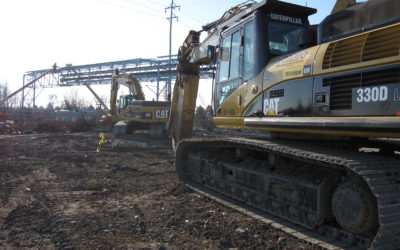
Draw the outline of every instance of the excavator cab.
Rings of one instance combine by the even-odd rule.
[[[258,77],[257,81],[262,82],[263,78],[259,76],[269,62],[275,57],[288,55],[295,52],[311,46],[315,45],[316,31],[309,25],[308,16],[316,13],[315,9],[283,2],[275,1],[264,1],[252,7],[253,10],[249,16],[239,16],[227,21],[222,25],[229,27],[222,31],[219,45],[220,49],[217,61],[217,77],[214,87],[214,109],[217,117],[236,116],[242,116],[248,103],[246,96],[247,89],[242,86]],[[256,113],[262,114],[262,101],[254,105],[251,111],[253,116]],[[253,88],[253,91],[263,89],[262,83],[258,86]]]
[[[182,139],[191,137],[194,111],[198,85],[198,72],[201,64],[216,63],[216,77],[213,87],[212,103],[216,125],[222,128],[243,128],[243,119],[237,119],[246,116],[258,116],[263,115],[263,101],[261,95],[264,88],[263,84],[264,78],[263,72],[267,64],[276,57],[288,55],[304,48],[315,44],[315,30],[309,25],[308,16],[316,13],[316,9],[306,7],[274,0],[264,0],[256,4],[246,3],[235,7],[228,11],[218,20],[202,28],[210,34],[203,42],[199,42],[200,32],[191,31],[180,48],[178,55],[179,61],[177,83],[174,88],[170,122],[170,133],[172,138],[176,142]]]
[[[128,106],[130,105],[134,105],[134,102],[137,100],[134,95],[121,95],[118,101],[117,101],[118,103],[119,113],[123,110]]]

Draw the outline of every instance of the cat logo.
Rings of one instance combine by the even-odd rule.
[[[155,113],[155,118],[158,119],[168,119],[169,117],[169,110],[156,110]]]
[[[265,99],[264,102],[264,106],[263,111],[264,109],[264,115],[269,116],[276,116],[278,113],[279,103],[280,99],[278,98],[271,98],[269,99]]]

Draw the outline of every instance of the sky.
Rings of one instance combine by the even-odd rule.
[[[61,67],[67,64],[78,65],[142,58],[155,58],[169,53],[169,23],[166,18],[170,15],[164,9],[171,4],[171,0],[0,0],[0,83],[7,83],[9,88],[14,90],[22,86],[24,72],[50,68],[55,63]],[[175,54],[190,29],[200,30],[201,26],[217,19],[229,8],[243,2],[245,0],[175,0],[175,4],[181,7],[174,10],[178,20],[173,22],[172,53]],[[289,2],[316,8],[319,12],[309,18],[312,24],[320,22],[325,16],[329,14],[336,0],[285,0]],[[75,91],[71,87],[45,89],[37,98],[38,105],[46,106],[49,94],[56,94],[61,101],[67,91]],[[205,89],[210,90],[201,92],[200,105],[208,105],[211,101],[211,84],[207,81]],[[76,90],[82,96],[88,96],[88,92],[84,86]],[[109,87],[93,87],[101,93],[108,93]],[[151,97],[151,92],[147,89],[147,97]],[[90,97],[89,102],[94,101],[94,97]]]

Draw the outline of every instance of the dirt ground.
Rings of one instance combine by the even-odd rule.
[[[119,139],[108,138],[101,152],[97,153],[96,149],[99,139],[97,133],[82,133],[80,134],[41,134],[19,135],[0,135],[0,249],[26,249],[218,249],[222,248],[245,249],[310,249],[310,247],[297,241],[292,237],[261,222],[226,208],[192,191],[180,183],[175,175],[174,164],[174,156],[168,139],[152,139],[141,133]]]

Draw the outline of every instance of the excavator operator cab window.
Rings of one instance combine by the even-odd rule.
[[[297,51],[301,49],[299,45],[299,38],[302,33],[307,29],[302,26],[289,23],[280,22],[274,21],[269,21],[268,25],[269,45],[269,51],[272,55],[277,56]]]
[[[219,78],[219,82],[230,80],[239,77],[239,71],[240,41],[241,37],[240,35],[240,31],[235,31],[237,32],[232,33],[222,39],[221,44],[221,54],[220,61]]]
[[[227,83],[223,84],[222,83],[219,87],[219,97],[218,106],[231,94],[232,94],[234,90],[236,90],[239,86],[239,80],[234,80],[236,81],[231,81]]]
[[[128,96],[126,96],[126,105],[133,105],[136,100],[136,98],[132,95]]]
[[[254,44],[256,39],[255,32],[255,26],[254,21],[251,19],[244,22],[243,24],[224,34],[221,40],[221,48],[219,62],[219,67],[217,81],[215,106],[218,107],[230,95],[245,81],[247,81],[252,78],[257,74],[255,67],[254,54],[255,56],[255,46]]]
[[[221,41],[221,49],[219,63],[218,81],[217,100],[217,107],[236,89],[241,85],[239,80],[240,74],[240,57],[241,35],[240,30],[236,29],[234,32],[230,32],[223,37]]]

